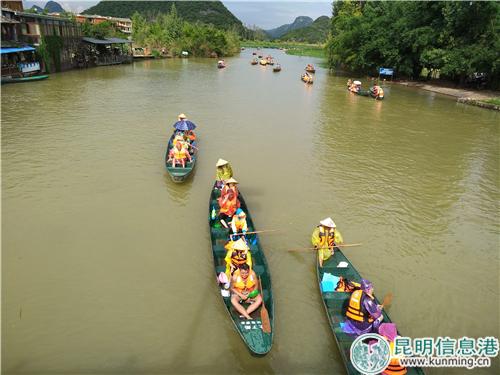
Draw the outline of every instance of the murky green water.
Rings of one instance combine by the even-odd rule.
[[[2,86],[2,368],[4,373],[80,373],[341,374],[344,370],[319,297],[313,254],[287,253],[288,248],[307,247],[311,232],[319,220],[331,214],[347,242],[363,242],[363,246],[344,251],[361,273],[374,282],[377,294],[395,293],[390,315],[404,334],[414,337],[437,336],[463,337],[499,336],[499,185],[499,113],[459,104],[450,98],[395,85],[386,85],[386,101],[379,102],[347,93],[344,78],[336,78],[319,67],[313,87],[304,85],[298,78],[303,67],[313,59],[271,51],[283,65],[283,72],[273,73],[270,68],[249,65],[250,49],[229,61],[228,69],[217,70],[214,60],[202,59],[145,61],[126,66],[97,68],[51,76],[46,82]],[[207,204],[218,157],[230,160],[258,229],[280,229],[261,238],[271,268],[275,302],[275,341],[271,353],[263,358],[252,358],[226,315],[215,286],[207,221]],[[181,185],[173,184],[163,166],[164,151],[173,121],[181,111],[198,124],[201,152],[193,178]],[[437,374],[464,374],[464,370],[428,370]],[[498,359],[494,368],[471,373],[498,373]]]

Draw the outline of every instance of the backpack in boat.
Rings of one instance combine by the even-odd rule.
[[[348,292],[350,293],[356,290],[361,288],[360,284],[349,280],[342,277],[341,276],[337,284],[335,291],[340,292]]]

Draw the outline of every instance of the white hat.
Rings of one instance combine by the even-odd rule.
[[[231,183],[238,184],[238,181],[231,177],[232,178],[230,178],[226,180],[225,181],[226,185],[227,184]]]
[[[356,85],[361,85],[361,81],[355,80],[353,83]]]
[[[326,227],[332,228],[336,228],[336,224],[334,222],[331,217],[329,217],[325,219],[321,221],[320,220],[320,224]]]
[[[242,238],[238,239],[233,245],[233,249],[237,250],[246,251],[244,250],[249,250],[249,248],[248,246]]]
[[[186,119],[187,118],[185,114],[183,113],[182,113],[178,115],[178,118],[181,119]]]
[[[228,164],[228,161],[227,161],[223,159],[219,159],[216,164],[216,167],[220,167],[224,165]]]

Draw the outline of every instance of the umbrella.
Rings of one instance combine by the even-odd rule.
[[[188,120],[182,120],[177,122],[172,126],[177,130],[183,131],[190,130],[194,130],[196,127],[196,125],[192,122]]]

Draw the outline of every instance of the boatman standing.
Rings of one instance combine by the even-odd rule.
[[[224,182],[224,181],[228,180],[233,177],[233,172],[229,162],[223,159],[219,159],[216,164],[217,169],[216,172],[216,184],[218,188],[221,188]]]
[[[354,291],[351,295],[346,312],[346,321],[342,327],[344,332],[353,336],[357,336],[368,333],[378,333],[378,329],[383,319],[382,310],[383,306],[376,303],[373,291],[373,286],[371,282],[365,279],[362,279],[361,284],[361,288]]]
[[[343,243],[343,239],[342,236],[338,230],[336,230],[336,226],[332,218],[329,217],[319,222],[321,224],[313,231],[311,240],[314,247],[318,253],[318,259],[320,267],[323,267],[323,262],[330,258],[333,255],[335,246]]]

